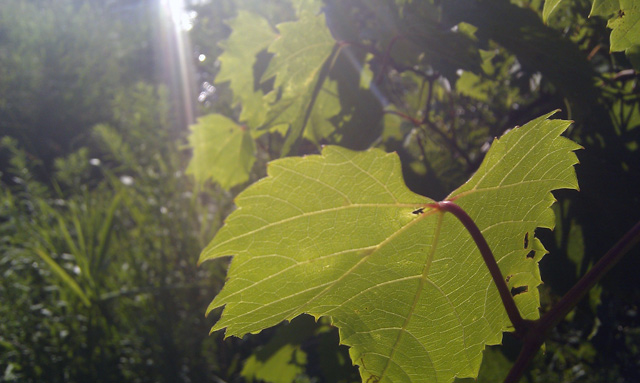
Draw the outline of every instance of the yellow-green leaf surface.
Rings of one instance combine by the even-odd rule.
[[[222,67],[216,78],[217,83],[230,81],[230,87],[233,92],[233,105],[241,104],[243,108],[240,120],[245,122],[252,128],[257,128],[264,118],[265,111],[262,91],[254,89],[254,77],[253,68],[256,61],[256,55],[267,47],[276,39],[276,35],[267,21],[261,16],[245,11],[239,11],[238,16],[227,23],[232,31],[230,36],[222,45],[224,52],[219,58]]]
[[[320,75],[321,70],[330,56],[335,46],[335,41],[325,23],[324,15],[315,15],[307,11],[302,11],[299,20],[277,25],[281,35],[270,45],[269,50],[274,56],[262,77],[262,81],[275,77],[274,91],[264,97],[272,104],[267,116],[267,122],[273,126],[287,124],[291,126],[284,150],[285,154],[303,132],[313,110],[313,106],[319,93],[315,87],[322,87]],[[323,111],[314,111],[320,113]]]
[[[247,181],[252,166],[255,160],[255,144],[248,130],[224,116],[217,114],[210,114],[198,119],[197,123],[191,126],[191,133],[188,138],[189,145],[193,150],[193,155],[186,172],[192,174],[199,183],[210,179],[227,189]]]
[[[201,255],[200,261],[233,255],[226,284],[207,311],[224,306],[224,312],[212,331],[226,329],[227,337],[254,333],[304,313],[329,317],[339,329],[341,342],[349,346],[352,361],[359,366],[363,382],[450,382],[456,377],[477,377],[485,344],[500,344],[502,333],[511,327],[489,272],[469,234],[454,216],[428,207],[433,201],[410,191],[404,184],[398,155],[375,150],[356,152],[333,146],[325,147],[320,155],[280,159],[269,164],[268,176],[237,196],[237,209]],[[524,318],[537,318],[539,301],[536,287],[540,282],[537,263],[545,251],[533,235],[536,227],[553,227],[551,189],[578,188],[573,166],[578,161],[572,152],[580,146],[560,136],[570,122],[547,120],[548,114],[512,131],[495,142],[477,173],[450,196],[474,219],[490,244],[510,287],[528,287],[515,298]]]
[[[620,8],[620,0],[594,0],[592,6],[589,17],[598,16],[603,16],[607,17],[618,11]]]
[[[564,0],[546,0],[544,3],[543,12],[542,14],[543,20],[546,24],[547,23],[549,18],[558,8]]]
[[[620,9],[617,15],[608,21],[607,26],[612,29],[611,36],[611,43],[610,47],[611,51],[623,51],[636,45],[640,45],[640,1],[636,0],[620,0]]]

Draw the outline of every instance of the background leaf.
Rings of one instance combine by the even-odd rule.
[[[325,22],[324,15],[316,16],[307,11],[302,11],[299,20],[278,25],[281,36],[270,45],[269,50],[274,56],[262,77],[262,82],[275,77],[274,90],[265,97],[273,104],[267,118],[268,125],[274,126],[285,124],[290,124],[291,128],[283,149],[283,153],[287,153],[302,134],[304,130],[328,71],[326,60],[330,57],[335,47],[335,42]],[[315,31],[311,35],[306,32]]]
[[[191,127],[191,133],[188,138],[193,151],[193,156],[186,171],[193,175],[198,182],[204,182],[208,179],[212,179],[226,189],[247,181],[252,166],[255,161],[255,145],[248,130],[224,116],[217,114],[212,114],[199,118],[197,123]]]
[[[591,11],[589,17],[596,16],[603,16],[607,17],[611,15],[620,9],[620,0],[594,0],[593,2]]]
[[[269,163],[268,177],[251,186],[237,197],[237,209],[201,255],[200,261],[233,255],[226,285],[207,310],[225,306],[222,317],[211,331],[226,328],[226,336],[253,333],[304,313],[317,317],[328,316],[340,331],[341,342],[349,346],[352,361],[359,366],[363,381],[450,382],[456,377],[477,377],[485,344],[499,344],[502,331],[509,330],[510,324],[494,285],[473,241],[456,218],[429,208],[430,199],[412,193],[404,184],[397,155],[374,150],[355,152],[329,145],[318,155],[301,158],[286,158]],[[527,287],[516,299],[523,316],[532,320],[538,316],[539,299],[536,287],[540,282],[537,264],[545,250],[533,236],[536,227],[553,227],[552,189],[578,187],[572,165],[578,161],[571,152],[580,146],[558,135],[570,125],[565,121],[546,121],[547,115],[509,133],[494,144],[477,173],[464,185],[451,195],[477,223],[493,249],[503,273],[512,287]]]
[[[544,4],[543,13],[542,12],[543,20],[546,24],[548,22],[549,18],[557,9],[563,2],[565,0],[546,0]]]
[[[258,53],[266,49],[275,39],[276,35],[267,21],[263,17],[247,11],[239,11],[237,17],[227,23],[232,30],[231,36],[221,45],[224,49],[224,53],[220,55],[221,69],[216,78],[217,83],[228,81],[233,92],[233,105],[242,105],[242,113],[239,121],[246,121],[251,128],[256,128],[262,123],[266,111],[262,91],[255,88],[254,67]]]
[[[623,51],[635,45],[640,45],[640,3],[635,0],[620,0],[620,10],[617,16],[609,20],[607,26],[613,30],[611,33],[611,51]]]

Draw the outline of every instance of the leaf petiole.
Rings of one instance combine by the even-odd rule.
[[[602,257],[552,309],[535,322],[523,319],[508,288],[493,254],[481,232],[471,217],[459,206],[453,202],[445,200],[426,206],[437,210],[452,213],[463,224],[474,240],[492,276],[510,320],[515,328],[515,336],[523,340],[523,347],[516,362],[505,379],[505,383],[513,383],[519,380],[530,361],[535,355],[546,337],[547,333],[561,321],[577,304],[592,287],[635,245],[640,241],[640,221],[627,234]]]
[[[445,200],[427,206],[435,209],[451,213],[463,224],[474,240],[488,268],[496,286],[508,316],[514,327],[516,336],[521,337],[527,332],[530,322],[523,319],[508,288],[493,254],[482,233],[473,220],[460,206],[451,201]]]

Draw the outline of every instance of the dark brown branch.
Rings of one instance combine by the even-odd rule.
[[[505,379],[504,383],[517,383],[542,344],[550,330],[558,324],[579,302],[588,292],[610,269],[617,264],[628,251],[640,241],[640,221],[630,229],[565,295],[555,306],[529,328],[523,339],[523,347],[518,358]]]
[[[431,106],[433,93],[434,82],[438,75],[436,77],[435,73],[433,76],[426,78],[429,87],[428,89],[428,93],[422,122],[425,123],[429,119],[429,115],[431,110]]]

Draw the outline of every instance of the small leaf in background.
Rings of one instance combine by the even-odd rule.
[[[322,139],[328,137],[331,133],[335,131],[335,127],[329,119],[339,114],[341,109],[340,99],[339,101],[337,82],[327,79],[319,93],[313,108],[313,112],[310,116],[306,127],[303,133],[304,137],[314,143],[320,143]]]
[[[254,89],[254,66],[257,54],[264,50],[276,39],[276,35],[267,21],[261,16],[245,11],[239,11],[238,16],[227,23],[232,30],[231,36],[222,44],[224,52],[219,58],[221,65],[221,69],[216,78],[217,83],[230,81],[230,88],[233,92],[233,105],[242,104],[242,113],[239,120],[245,122],[252,128],[257,128],[264,118],[266,110],[263,106],[264,102],[262,91]]]
[[[275,77],[275,87],[283,87],[283,97],[291,93],[296,93],[301,89],[309,88],[323,63],[329,56],[335,42],[329,30],[326,25],[324,15],[316,16],[308,12],[303,12],[297,21],[281,23],[277,27],[281,35],[269,46],[269,50],[274,56],[262,77],[262,81]],[[314,34],[308,34],[311,30]]]
[[[299,20],[280,24],[276,26],[282,35],[270,45],[269,50],[274,56],[262,77],[262,82],[275,77],[274,91],[264,97],[272,104],[267,116],[268,123],[272,126],[277,126],[283,124],[290,124],[291,128],[282,152],[287,153],[303,132],[310,116],[319,93],[316,88],[323,85],[324,77],[320,76],[321,69],[326,65],[325,61],[330,57],[335,45],[335,41],[326,25],[324,15],[316,15],[303,10]]]
[[[627,49],[640,44],[640,2],[636,0],[620,0],[620,8],[617,15],[608,21],[607,27],[613,29],[611,33],[611,51],[623,51]]]
[[[620,0],[594,0],[592,6],[589,17],[598,16],[609,17],[620,9]]]
[[[201,261],[234,255],[225,286],[208,308],[208,312],[224,305],[223,315],[211,331],[226,329],[226,336],[255,333],[306,312],[317,318],[327,315],[340,331],[340,342],[348,346],[352,362],[359,365],[363,382],[450,382],[456,377],[477,377],[485,345],[500,344],[502,333],[512,328],[488,270],[469,234],[455,217],[430,208],[431,199],[413,193],[405,186],[398,156],[374,149],[360,153],[328,145],[320,155],[281,159],[270,163],[267,177],[249,187],[236,198],[238,208],[199,257]],[[523,291],[514,298],[525,319],[538,318],[539,261],[545,251],[534,235],[536,227],[554,227],[551,190],[578,187],[573,166],[578,160],[572,152],[580,147],[559,135],[571,124],[566,121],[549,121],[545,115],[497,139],[476,174],[450,196],[476,221],[492,248],[509,286]]]
[[[248,130],[224,116],[217,114],[212,114],[199,118],[197,123],[191,126],[191,133],[188,138],[190,146],[193,150],[193,155],[186,172],[192,174],[198,183],[202,183],[209,179],[217,183],[223,188],[227,189],[245,182],[249,179],[249,173],[255,160],[255,144]]]
[[[251,383],[255,380],[271,383],[292,383],[298,375],[304,373],[307,362],[307,355],[302,349],[301,344],[313,336],[319,327],[310,316],[300,316],[288,324],[279,328],[269,342],[245,360],[241,375]]]
[[[558,8],[564,1],[565,0],[546,0],[544,4],[542,16],[545,23],[547,23],[550,17]]]
[[[261,381],[272,383],[289,383],[293,382],[297,375],[301,374],[304,370],[307,360],[306,355],[301,349],[299,345],[285,344],[265,359],[261,359],[258,354],[252,355],[246,362],[241,374],[248,382]]]

